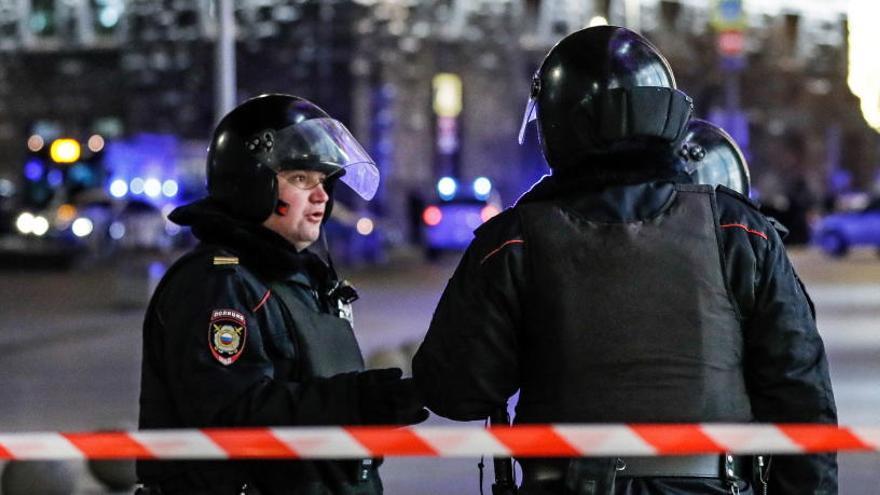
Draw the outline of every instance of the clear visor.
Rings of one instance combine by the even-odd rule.
[[[695,183],[702,184],[709,184],[714,186],[723,185],[744,195],[748,196],[750,179],[748,169],[742,165],[745,161],[741,154],[732,150],[716,150],[708,154],[706,158],[696,164],[690,174],[693,178]]]
[[[533,97],[529,99],[525,108],[520,130],[518,136],[518,144],[523,145],[526,129],[529,123],[536,120],[536,109],[537,103],[536,99]]]
[[[319,170],[331,177],[336,176],[366,201],[374,197],[379,186],[380,174],[373,160],[342,123],[332,118],[319,118],[306,120],[273,133],[271,151],[267,152],[265,158],[268,165],[277,171],[298,169],[305,170]]]

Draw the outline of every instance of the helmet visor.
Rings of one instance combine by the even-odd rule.
[[[735,140],[725,130],[710,122],[698,119],[693,119],[689,122],[685,142],[692,146],[697,146],[702,152],[702,156],[695,159],[690,157],[685,171],[690,175],[694,182],[700,184],[723,185],[749,197],[750,187],[750,174],[747,162]]]
[[[739,150],[729,149],[717,149],[709,151],[705,159],[697,163],[695,170],[689,173],[697,184],[723,185],[744,195],[749,196],[750,180],[748,168],[744,164],[746,163]]]
[[[378,188],[380,176],[376,164],[343,124],[333,118],[317,118],[303,121],[273,133],[271,150],[266,158],[270,167],[277,171],[284,170],[319,170],[331,177],[336,176],[366,201],[374,197]]]
[[[521,146],[524,142],[525,134],[528,124],[537,119],[536,111],[537,101],[535,97],[530,97],[525,108],[520,130],[518,136],[518,142]]]

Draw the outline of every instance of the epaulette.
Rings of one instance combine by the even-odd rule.
[[[239,258],[234,256],[214,255],[212,264],[214,269],[220,270],[232,268],[236,267],[239,263]]]
[[[771,225],[776,231],[783,240],[789,235],[790,231],[787,227],[775,218],[770,216],[765,216],[765,218]]]
[[[717,185],[715,190],[718,192],[723,193],[736,199],[744,203],[753,209],[760,212],[760,205],[756,202],[737,191],[723,185]]]
[[[755,201],[732,189],[722,185],[718,185],[715,191],[723,193],[736,199],[744,203],[761,214],[764,219],[770,224],[779,235],[781,239],[785,239],[789,233],[789,229],[776,219],[766,215],[760,210],[760,204]]]
[[[240,263],[238,257],[230,256],[213,256],[213,265],[217,266],[218,265],[236,265]]]

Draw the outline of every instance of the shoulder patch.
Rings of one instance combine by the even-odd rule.
[[[239,261],[238,257],[230,256],[213,256],[213,266],[230,265],[238,265]]]
[[[715,190],[718,193],[722,193],[726,195],[734,198],[747,205],[753,209],[760,212],[760,206],[754,201],[740,193],[723,185],[718,185]]]
[[[214,309],[211,314],[208,335],[208,343],[212,354],[217,361],[226,366],[231,365],[241,356],[245,347],[247,332],[247,327],[245,317],[241,312],[230,309]]]

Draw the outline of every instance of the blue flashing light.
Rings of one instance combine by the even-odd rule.
[[[47,180],[48,184],[52,187],[59,187],[63,183],[64,179],[63,173],[57,169],[53,169],[48,172],[47,176]]]
[[[125,196],[128,192],[128,185],[126,181],[122,179],[117,179],[112,181],[109,187],[109,191],[112,196],[116,198],[121,198]]]
[[[458,186],[457,182],[453,178],[449,177],[443,177],[438,181],[437,186],[437,190],[442,200],[451,200],[455,196]]]
[[[164,274],[166,270],[165,264],[158,262],[153,262],[148,265],[148,275],[151,280],[159,280]]]
[[[41,179],[45,171],[44,163],[37,159],[33,159],[26,162],[24,168],[24,174],[27,179],[33,181],[37,181]]]
[[[94,185],[96,182],[96,173],[90,169],[89,166],[81,162],[79,162],[70,167],[67,173],[68,179],[71,182],[88,187]]]
[[[473,190],[474,194],[477,199],[483,200],[487,199],[492,189],[492,183],[488,178],[484,177],[479,177],[474,180],[473,185]]]

